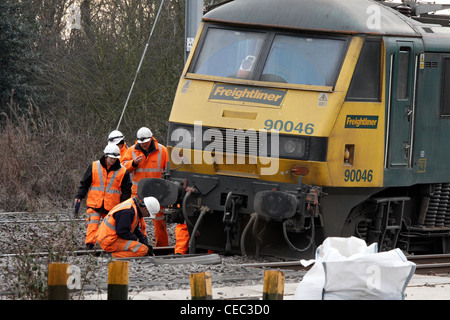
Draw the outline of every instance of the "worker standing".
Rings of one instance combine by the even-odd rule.
[[[98,227],[101,221],[115,205],[131,197],[131,179],[125,167],[119,163],[120,153],[119,148],[115,145],[110,144],[105,147],[103,156],[98,160],[93,162],[86,170],[80,184],[77,195],[75,197],[75,205],[79,204],[83,198],[87,195],[86,204],[87,208],[86,212],[87,216],[86,222],[87,228],[85,243],[88,249],[92,249],[96,243]]]
[[[122,160],[122,163],[130,173],[132,177],[132,196],[137,196],[137,187],[140,180],[146,178],[162,178],[162,173],[166,167],[168,159],[167,149],[154,138],[150,129],[146,127],[142,127],[137,132],[137,142],[127,150]],[[155,247],[168,246],[168,237],[166,225],[164,219],[164,207],[161,207],[159,212],[153,220],[154,221],[155,239]],[[141,221],[141,227],[144,233],[146,228],[143,218]]]
[[[108,144],[118,145],[120,152],[120,162],[122,162],[122,160],[128,148],[127,144],[126,144],[124,135],[120,131],[116,130],[113,130],[108,136]]]
[[[175,235],[176,241],[174,251],[175,254],[179,254],[183,255],[188,253],[189,251],[189,241],[190,239],[188,231],[187,224],[185,223],[178,223],[175,228]]]
[[[108,214],[102,222],[98,231],[98,242],[102,249],[111,253],[112,256],[116,258],[141,257],[152,253],[152,248],[148,243],[147,237],[141,231],[139,227],[139,220],[145,217],[155,218],[156,213],[160,212],[160,205],[157,199],[153,197],[147,197],[140,201],[137,197],[133,197],[115,206]]]

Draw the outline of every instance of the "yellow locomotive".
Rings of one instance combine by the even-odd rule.
[[[397,247],[409,252],[448,252],[450,229],[450,169],[445,160],[450,156],[448,137],[450,132],[450,29],[436,24],[423,23],[377,1],[363,0],[233,0],[205,14],[178,86],[169,121],[168,147],[171,161],[165,180],[146,181],[140,191],[155,196],[174,213],[179,212],[188,225],[191,237],[191,252],[208,249],[218,252],[273,255],[283,257],[311,257],[317,245],[330,236],[358,236],[370,243],[377,242],[381,251]]]

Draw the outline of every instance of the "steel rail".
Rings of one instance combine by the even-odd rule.
[[[223,261],[219,254],[211,253],[205,254],[185,254],[181,255],[177,254],[159,255],[151,256],[138,257],[128,258],[117,258],[117,260],[128,260],[132,259],[143,260],[148,260],[152,263],[156,265],[168,264],[172,265],[185,264],[200,264],[202,265],[219,264]]]
[[[37,219],[31,220],[13,220],[1,221],[0,219],[0,225],[3,224],[17,223],[21,224],[30,223],[46,223],[73,222],[84,222],[87,220],[85,219],[51,219],[35,220]]]
[[[415,274],[428,275],[442,275],[449,274],[450,272],[450,263],[434,263],[430,264],[420,264],[416,265],[416,267]]]
[[[47,256],[51,254],[58,254],[62,253],[56,251],[54,252],[38,252],[22,253],[18,253],[2,254],[1,253],[0,258],[11,258],[23,256],[39,257],[43,257]],[[70,252],[71,255],[76,255],[74,256],[83,255],[97,255],[106,254],[108,253],[102,250],[98,250],[92,249],[94,250],[75,250]]]
[[[408,261],[410,261],[416,264],[416,274],[446,274],[450,272],[450,254],[432,254],[434,255],[429,255],[407,256]],[[284,262],[258,263],[248,264],[244,264],[243,267],[254,268],[281,269],[284,269],[296,271],[305,270],[309,270],[312,265],[306,267],[302,265],[300,261],[286,261]]]
[[[450,263],[450,254],[430,254],[428,255],[420,255],[416,256],[412,255],[407,257],[408,260],[417,264],[421,264],[440,263]]]
[[[35,215],[52,215],[69,214],[73,214],[70,212],[34,212],[23,211],[19,212],[0,212],[0,216],[13,215],[20,215],[24,214]]]
[[[69,222],[85,222],[87,218],[72,218],[66,219],[68,218],[60,219],[38,219],[32,218],[34,219],[16,220],[12,219],[8,220],[4,220],[0,219],[0,225],[2,224],[17,223],[48,223]],[[63,213],[27,213],[30,214],[40,214],[54,215],[65,214]],[[9,215],[13,213],[1,213],[0,211],[0,217],[2,214]],[[144,217],[145,221],[151,220],[151,218]]]
[[[447,274],[450,273],[450,254],[429,254],[431,255],[407,256],[408,260],[416,264],[416,274],[429,275]]]
[[[19,254],[15,253],[7,254],[0,254],[0,258],[11,258],[23,256],[43,257],[52,254],[61,254],[61,252],[56,251],[51,253],[49,252],[43,252],[25,253]],[[108,255],[108,252],[101,249],[95,249],[91,250],[79,250],[69,251],[70,255],[78,256],[79,255],[93,255],[97,256],[104,255]],[[174,247],[169,246],[165,247],[153,247],[153,253],[157,256],[161,256],[171,254],[174,252]]]
[[[287,261],[285,262],[279,262],[259,263],[243,264],[243,267],[252,268],[257,268],[278,269],[285,269],[297,271],[302,270],[309,270],[312,265],[307,267],[303,266],[300,262],[301,261]]]

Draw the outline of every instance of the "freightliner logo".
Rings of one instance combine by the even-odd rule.
[[[378,116],[374,116],[352,115],[347,115],[345,123],[345,128],[349,128],[368,129],[376,129],[378,124]]]
[[[225,85],[219,84],[215,84],[209,98],[211,100],[220,100],[237,101],[264,104],[275,106],[280,106],[287,92],[283,90],[279,90],[264,88],[258,88],[243,86]]]

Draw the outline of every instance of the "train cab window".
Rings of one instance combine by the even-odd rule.
[[[260,79],[264,81],[284,82],[294,84],[314,85],[323,86],[333,86],[340,68],[343,54],[345,48],[346,42],[340,39],[309,37],[303,37],[283,35],[276,35],[273,42],[270,52]]]
[[[200,48],[195,55],[189,72],[202,75],[292,84],[322,86],[334,86],[344,58],[348,43],[348,37],[323,37],[304,35],[281,34],[272,32],[218,28],[209,26],[205,37],[200,40]]]
[[[381,39],[366,39],[360,54],[347,95],[346,101],[380,101],[381,71]]]
[[[408,90],[409,86],[409,82],[410,48],[406,47],[402,47],[399,52],[398,63],[397,86],[397,100],[402,100],[407,99],[409,94]]]
[[[441,114],[441,115],[446,116],[450,116],[450,57],[446,58],[444,58],[443,71],[442,97]]]
[[[256,64],[258,60],[262,45],[266,36],[265,33],[209,28],[200,53],[195,64],[194,73],[211,76],[240,78],[250,78]]]

